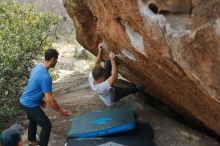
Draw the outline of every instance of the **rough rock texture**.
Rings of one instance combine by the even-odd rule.
[[[129,80],[139,84],[145,84],[146,90],[154,96],[159,98],[177,111],[189,117],[194,117],[203,123],[208,127],[220,135],[220,35],[220,0],[64,0],[64,6],[75,24],[78,42],[85,48],[94,54],[98,53],[97,47],[101,42],[105,47],[105,54],[103,59],[107,58],[106,54],[110,51],[115,52],[120,63],[119,70],[122,75]]]

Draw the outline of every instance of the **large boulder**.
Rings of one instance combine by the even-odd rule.
[[[126,78],[135,83],[145,85],[148,92],[161,100],[183,115],[196,118],[219,135],[220,135],[220,0],[64,0],[64,5],[73,21],[76,29],[76,37],[79,43],[85,48],[96,55],[97,53],[97,46],[102,43],[105,47],[103,59],[107,59],[107,52],[114,51],[120,63],[119,68],[119,72]]]

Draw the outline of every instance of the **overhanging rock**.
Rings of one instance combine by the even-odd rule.
[[[94,54],[97,54],[97,46],[102,42],[105,46],[105,53],[104,58],[107,58],[106,54],[110,51],[114,51],[121,64],[119,68],[120,73],[126,78],[136,83],[145,85],[149,93],[159,98],[180,113],[195,118],[220,135],[220,41],[220,0],[211,0],[207,1],[201,0],[64,0],[64,5],[73,21],[76,29],[77,40],[82,46]]]

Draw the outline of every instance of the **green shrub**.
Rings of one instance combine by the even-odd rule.
[[[31,69],[36,62],[36,60],[43,51],[45,49],[52,45],[50,41],[47,36],[52,34],[53,28],[58,22],[58,17],[50,13],[40,13],[34,6],[30,5],[19,4],[11,0],[5,0],[0,2],[0,107],[7,107],[7,109],[13,109],[13,106],[16,106],[18,102],[17,102],[22,92],[27,81],[28,76]],[[0,108],[0,115],[3,116],[6,114],[5,116],[10,115],[11,111],[12,110],[8,110]]]
[[[13,123],[13,121],[21,112],[19,108],[11,105],[4,105],[0,107],[0,131],[2,130],[9,125]]]
[[[0,109],[0,115],[1,119],[3,117],[9,117],[7,118],[12,117],[18,115],[18,113],[20,113],[19,109],[18,111],[16,107],[14,107],[10,106],[10,107],[5,105],[3,106],[1,106]],[[2,120],[4,120],[3,118]]]
[[[49,73],[53,80],[55,80],[59,78],[59,72],[57,68],[51,68],[50,70],[49,68]]]

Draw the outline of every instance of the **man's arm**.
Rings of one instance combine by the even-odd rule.
[[[60,107],[54,98],[52,93],[50,92],[46,93],[45,94],[45,101],[48,106],[58,112],[63,116],[67,116],[70,115],[70,111],[69,113],[68,111],[61,108]]]
[[[109,57],[111,61],[112,68],[111,75],[108,79],[109,84],[112,86],[117,79],[118,77],[117,67],[115,59],[115,54],[112,52],[110,52]]]
[[[95,66],[99,66],[101,62],[102,54],[102,48],[103,50],[102,46],[100,46],[98,47],[99,51],[97,57],[96,56]]]
[[[45,108],[46,107],[46,103],[44,99],[43,99],[40,104],[41,107]]]

